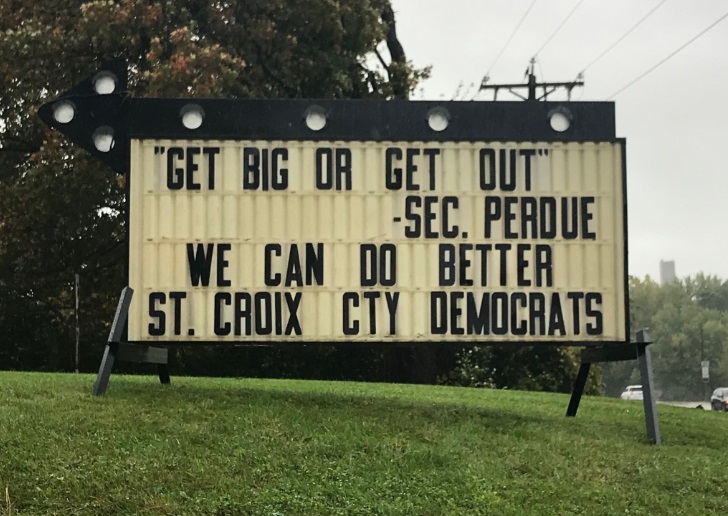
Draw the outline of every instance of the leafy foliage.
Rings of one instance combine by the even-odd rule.
[[[535,390],[553,392],[570,392],[580,364],[579,357],[579,349],[547,346],[529,346],[516,348],[508,346],[476,347],[464,349],[460,354],[455,367],[447,374],[440,377],[440,382],[449,385],[456,385],[468,387],[483,387],[501,389]],[[590,375],[585,391],[588,394],[599,394],[601,390],[599,370]]]
[[[715,387],[728,385],[728,283],[714,276],[700,274],[661,287],[648,277],[643,280],[632,277],[630,282],[631,325],[633,329],[649,328],[656,386],[664,399],[702,399]],[[636,363],[626,362],[602,366],[606,395],[617,395],[628,383],[639,383]],[[703,383],[700,362],[704,360],[710,360],[710,383]]]
[[[37,107],[93,73],[102,61],[122,55],[130,62],[130,92],[140,96],[405,98],[427,71],[411,67],[396,36],[392,9],[387,0],[234,0],[227,2],[202,2],[198,0],[51,0],[44,2],[0,0],[0,328],[0,359],[1,367],[56,370],[73,368],[74,314],[74,273],[81,275],[81,369],[95,369],[120,290],[124,284],[126,244],[124,181],[43,125],[36,116]],[[473,348],[462,354],[456,367],[452,348],[392,349],[347,349],[315,346],[301,351],[253,349],[204,350],[190,349],[177,352],[178,370],[204,374],[239,374],[340,379],[366,378],[425,382],[438,376],[453,384],[568,391],[578,365],[575,350],[548,348],[521,349]],[[700,397],[705,389],[728,384],[728,285],[718,278],[700,275],[662,288],[650,280],[631,279],[632,328],[651,328],[657,382],[665,397]],[[604,366],[605,392],[613,395],[637,378],[632,363]],[[711,384],[706,387],[700,380],[700,360],[711,360]]]
[[[652,342],[651,349],[656,388],[663,399],[703,400],[715,387],[728,385],[728,282],[713,276],[700,274],[662,287],[648,277],[644,279],[630,277],[630,322],[632,330],[647,329]],[[526,348],[475,347],[464,350],[459,354],[454,368],[440,378],[441,383],[472,387],[509,388],[569,392],[579,364],[578,350],[566,348],[539,348],[534,346]],[[641,383],[636,360],[603,364],[592,368],[586,388],[587,393],[603,393],[609,396],[618,396],[626,385]],[[710,360],[710,382],[703,382],[700,362],[704,360]]]
[[[227,2],[204,2],[197,0],[52,0],[44,2],[0,0],[0,223],[0,321],[6,330],[0,338],[0,359],[4,367],[72,369],[75,330],[73,282],[76,272],[81,275],[81,301],[82,369],[92,370],[97,363],[124,279],[125,243],[124,181],[42,124],[36,115],[36,108],[90,75],[107,59],[123,55],[130,64],[130,92],[139,96],[405,98],[427,71],[413,69],[393,39],[394,25],[388,0],[235,0]],[[396,50],[387,61],[381,57],[387,47]]]

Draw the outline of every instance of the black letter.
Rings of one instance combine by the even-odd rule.
[[[183,188],[184,184],[184,168],[175,168],[175,158],[182,159],[184,158],[184,150],[180,147],[171,147],[167,153],[167,187],[171,190],[178,190]]]
[[[285,286],[290,286],[294,284],[298,286],[303,285],[303,279],[300,261],[300,257],[297,244],[293,244],[290,249],[288,259],[288,263],[285,282]]]
[[[485,148],[480,150],[480,188],[487,191],[494,190],[496,185],[496,176],[495,149]],[[486,166],[486,158],[487,158],[489,167]]]
[[[286,291],[285,296],[289,312],[289,319],[285,331],[285,335],[291,335],[293,331],[297,335],[301,336],[302,331],[299,319],[298,318],[297,311],[300,305],[302,298],[302,292],[297,292],[293,295]]]
[[[186,292],[170,292],[169,294],[170,300],[174,301],[173,302],[174,318],[174,335],[181,335],[181,311],[182,299],[186,298]]]
[[[471,262],[467,255],[467,251],[471,251],[473,247],[472,244],[459,244],[459,286],[472,286],[474,282],[472,279],[467,278],[467,271],[470,266]]]
[[[557,330],[561,336],[566,333],[559,293],[552,293],[549,315],[548,336],[555,336]]]
[[[434,190],[436,185],[435,172],[436,156],[440,154],[440,149],[423,149],[423,154],[429,158],[429,189]]]
[[[531,244],[517,244],[517,282],[518,286],[531,286],[531,280],[525,278],[525,271],[529,264],[529,262],[524,255],[525,252],[531,250]]]
[[[500,286],[507,286],[507,252],[511,250],[511,244],[496,244],[495,249],[499,251],[500,267]]]
[[[413,207],[418,208],[422,206],[422,201],[421,197],[415,196],[407,196],[405,200],[405,218],[414,223],[413,226],[409,226],[405,227],[405,236],[408,238],[418,238],[421,234],[421,216],[417,213],[413,213]]]
[[[315,160],[316,168],[316,188],[320,190],[329,190],[333,187],[332,152],[331,148],[318,148],[315,155],[316,161]],[[324,169],[324,156],[325,158],[325,172]]]
[[[215,166],[215,156],[220,153],[220,147],[203,147],[203,155],[208,156],[208,190],[215,190],[215,177],[216,173]]]
[[[457,238],[459,235],[459,229],[458,225],[449,226],[449,209],[450,205],[453,209],[457,210],[459,206],[459,198],[452,196],[445,196],[442,201],[442,235],[446,238]]]
[[[580,307],[580,300],[584,298],[584,293],[580,292],[567,292],[567,298],[572,300],[573,326],[575,336],[581,334],[580,315],[581,310]]]
[[[394,286],[396,283],[397,261],[396,254],[396,246],[393,244],[382,244],[379,250],[379,283],[383,286]]]
[[[393,159],[402,160],[402,153],[401,149],[394,147],[386,148],[385,155],[385,184],[387,189],[392,190],[399,190],[402,186],[402,168],[393,167]]]
[[[222,311],[223,309],[222,304],[229,306],[231,303],[231,297],[230,293],[224,292],[219,292],[215,294],[214,301],[214,333],[219,336],[225,336],[230,334],[231,328],[230,322],[222,324]]]
[[[589,221],[593,219],[593,214],[589,212],[589,208],[595,201],[595,197],[582,197],[581,200],[581,226],[582,238],[585,239],[595,240],[596,236],[595,232],[590,231],[589,226]]]
[[[578,197],[572,197],[570,198],[561,198],[561,211],[562,235],[564,239],[577,239],[579,230],[578,217]],[[569,199],[571,200],[572,208],[571,213],[569,213]],[[570,222],[571,224],[571,228],[569,228]]]
[[[272,150],[271,157],[272,162],[271,166],[272,170],[272,186],[274,190],[285,190],[288,185],[288,177],[286,168],[279,168],[279,159],[284,162],[288,160],[288,150],[285,148],[276,148]]]
[[[540,207],[540,238],[545,239],[553,239],[556,235],[556,199],[553,197],[541,197],[539,201]]]
[[[342,175],[345,180],[345,190],[352,190],[352,178],[351,169],[352,157],[351,150],[347,148],[336,149],[336,189],[340,191],[342,188]]]
[[[282,248],[280,244],[267,244],[264,249],[264,278],[266,286],[277,286],[281,284],[281,273],[272,274],[272,255],[281,256]]]
[[[307,242],[306,247],[306,285],[311,285],[315,284],[320,285],[324,284],[324,243],[317,243],[315,249],[313,244]]]
[[[377,332],[376,307],[376,300],[381,296],[380,292],[376,291],[370,291],[368,292],[364,292],[363,297],[369,301],[369,318],[370,334],[374,336]]]
[[[272,320],[272,309],[271,296],[269,292],[259,292],[254,295],[255,327],[255,331],[257,335],[270,335],[273,327]]]
[[[550,245],[542,244],[537,244],[535,254],[535,264],[536,286],[540,287],[544,286],[553,286],[553,282],[552,249]],[[545,282],[542,278],[545,273]]]
[[[586,327],[588,335],[601,335],[603,332],[603,315],[601,309],[596,307],[601,307],[602,303],[602,293],[586,293],[586,314],[588,318],[594,318],[594,323],[589,322]],[[598,306],[594,307],[594,302]]]
[[[343,295],[343,331],[344,335],[357,335],[359,332],[359,321],[354,319],[353,323],[350,323],[351,316],[350,313],[349,300],[354,308],[359,307],[359,297],[357,293],[353,292],[345,292]]]
[[[514,191],[516,187],[516,149],[511,149],[509,153],[510,161],[506,157],[506,149],[501,149],[499,154],[500,162],[500,172],[501,190],[506,191]],[[510,175],[506,170],[510,167]],[[507,167],[509,161],[511,166]]]
[[[376,286],[378,278],[377,269],[378,262],[377,257],[377,249],[375,244],[360,244],[360,280],[361,286]]]
[[[234,328],[234,333],[237,337],[241,335],[241,320],[245,318],[245,335],[252,335],[251,326],[251,315],[250,311],[251,301],[251,297],[249,293],[245,292],[236,292],[235,296],[234,319],[235,323]]]
[[[521,156],[524,156],[525,160],[525,190],[530,192],[531,188],[531,159],[536,153],[536,149],[523,149],[519,151]]]
[[[462,315],[462,309],[459,305],[459,303],[465,296],[464,292],[450,292],[450,319],[451,335],[464,335],[464,328],[459,325],[459,320]]]
[[[260,184],[260,151],[256,148],[245,147],[243,150],[243,188],[254,190],[258,189]]]
[[[511,312],[510,316],[511,324],[511,333],[514,335],[526,335],[527,331],[526,322],[523,318],[519,319],[518,316],[518,304],[525,308],[527,304],[527,297],[525,293],[519,292],[511,294],[511,304],[510,308]]]
[[[420,149],[407,148],[406,151],[406,189],[409,191],[419,191],[419,184],[416,184],[413,179],[414,173],[417,172],[418,168],[414,161],[414,157],[420,154]]]
[[[480,307],[476,306],[475,296],[472,292],[467,292],[467,313],[468,329],[467,333],[470,335],[488,335],[490,332],[490,294],[486,293],[482,293]]]
[[[546,330],[545,307],[545,297],[543,293],[537,292],[531,292],[529,295],[529,330],[530,335],[544,335]]]
[[[217,286],[223,287],[227,286],[231,286],[231,280],[226,280],[224,276],[225,270],[228,267],[229,263],[225,258],[224,255],[225,252],[231,250],[231,244],[227,243],[221,243],[217,245]]]
[[[516,218],[516,214],[513,209],[518,202],[518,197],[508,196],[504,198],[505,207],[504,212],[504,234],[505,238],[509,239],[513,239],[518,238],[518,234],[512,230],[512,223]]]
[[[494,196],[485,196],[485,221],[484,238],[491,238],[491,225],[493,220],[497,220],[501,218],[501,201],[500,197]]]
[[[452,244],[439,244],[439,286],[453,286],[455,283],[455,246]]]
[[[492,244],[475,244],[475,251],[480,253],[481,269],[481,277],[480,286],[488,286],[488,254],[492,249]]]
[[[508,332],[508,324],[509,320],[508,311],[508,295],[504,292],[494,292],[491,297],[491,313],[492,331],[494,335],[506,335]]]
[[[201,184],[195,181],[194,174],[198,169],[198,165],[194,161],[194,157],[200,154],[201,149],[197,147],[192,147],[187,149],[186,166],[187,190],[201,190]]]
[[[431,334],[435,335],[447,333],[447,293],[442,291],[431,292]]]
[[[385,292],[385,297],[390,318],[390,335],[396,335],[396,313],[398,305],[399,296],[399,292]]]
[[[190,278],[193,286],[199,286],[201,280],[203,286],[209,286],[210,273],[211,271],[212,257],[214,253],[214,244],[207,244],[207,255],[203,244],[197,244],[196,251],[191,243],[187,243],[187,249],[188,261],[190,272]]]
[[[164,311],[156,309],[157,302],[161,305],[166,304],[166,295],[162,292],[151,292],[149,295],[149,316],[156,319],[156,323],[150,323],[148,326],[149,335],[154,336],[161,336],[165,334],[166,328],[166,315]]]
[[[521,197],[521,238],[538,238],[537,211],[537,201],[535,197]],[[530,234],[529,231],[529,226],[530,228]]]

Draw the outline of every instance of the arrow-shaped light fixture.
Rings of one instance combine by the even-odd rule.
[[[130,139],[321,141],[572,141],[613,141],[615,137],[614,102],[461,102],[358,100],[271,100],[247,99],[135,98],[128,94],[126,64],[120,60],[107,62],[97,73],[70,89],[59,98],[40,107],[39,114],[44,121],[120,173],[129,171]]]

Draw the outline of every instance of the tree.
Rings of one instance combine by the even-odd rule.
[[[696,302],[702,307],[724,312],[728,312],[728,281],[724,281],[715,276],[699,273],[694,278],[689,277],[684,280],[685,288],[690,298]]]
[[[634,330],[648,328],[650,336],[656,387],[664,399],[700,399],[714,386],[725,385],[728,380],[728,311],[726,283],[715,277],[700,274],[661,287],[649,278],[644,279],[630,278],[630,301],[631,325]],[[622,362],[613,364],[605,364],[602,369],[606,394],[616,396],[628,383],[640,383],[636,362]],[[700,365],[703,360],[710,360],[711,384],[703,384]]]
[[[649,329],[656,389],[664,399],[699,400],[715,387],[728,384],[728,283],[714,276],[700,274],[661,287],[649,277],[643,278],[629,277],[630,325],[633,331]],[[459,355],[456,366],[440,379],[445,383],[468,386],[563,391],[570,391],[579,363],[577,349],[532,346],[528,348],[478,347],[465,349]],[[603,388],[603,393],[609,396],[618,396],[627,385],[641,382],[636,360],[599,364],[589,377],[588,392],[597,393]],[[710,360],[710,383],[702,382],[701,365],[702,360]]]
[[[53,98],[95,71],[101,62],[121,55],[130,65],[130,93],[139,96],[165,96],[329,98],[405,98],[427,71],[411,67],[396,37],[395,23],[388,0],[233,0],[226,2],[204,2],[197,0],[51,0],[44,2],[0,0],[0,263],[0,323],[24,330],[0,336],[0,356],[13,357],[12,367],[70,369],[73,363],[73,277],[82,274],[82,332],[85,344],[94,343],[95,349],[83,358],[82,369],[95,368],[119,292],[124,283],[125,237],[123,180],[40,123],[35,113],[39,105]]]
[[[580,364],[580,349],[574,348],[538,345],[518,347],[504,346],[473,347],[464,349],[460,354],[455,367],[447,374],[441,377],[441,383],[472,387],[484,387],[502,389],[532,390],[554,392],[570,392]],[[596,394],[601,392],[601,373],[596,369],[589,377],[584,391],[588,394]]]

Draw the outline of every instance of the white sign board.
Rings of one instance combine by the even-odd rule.
[[[131,143],[130,230],[130,286],[136,291],[129,316],[129,341],[242,342],[283,341],[383,341],[534,342],[574,344],[626,341],[624,141],[599,143],[266,141],[133,139]]]

